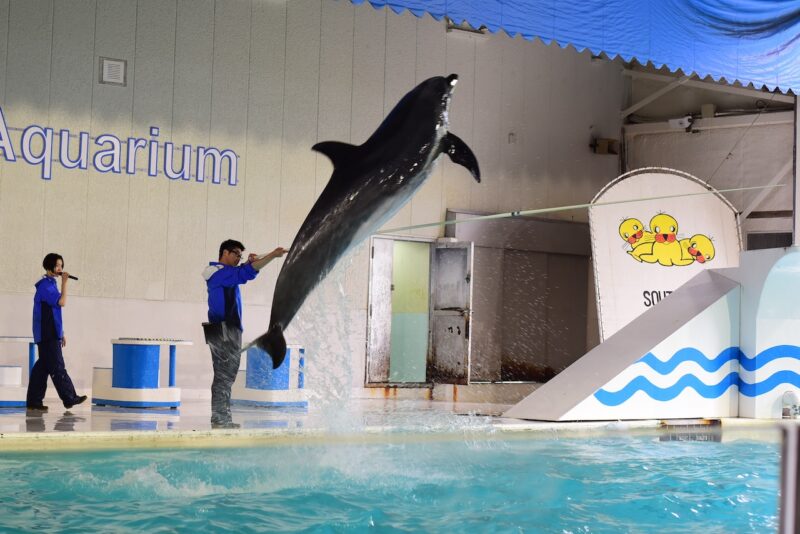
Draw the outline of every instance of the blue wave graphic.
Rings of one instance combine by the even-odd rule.
[[[779,385],[784,384],[790,384],[800,388],[800,375],[792,371],[784,370],[775,373],[763,381],[750,384],[739,379],[739,391],[744,395],[750,397],[755,397],[770,391]]]
[[[800,347],[792,345],[778,345],[762,351],[752,358],[747,357],[738,347],[730,347],[723,350],[715,358],[709,358],[701,351],[693,347],[689,347],[678,350],[666,361],[659,360],[653,353],[649,352],[639,360],[661,375],[666,375],[672,372],[681,364],[688,361],[695,362],[708,372],[716,371],[729,361],[738,359],[741,367],[749,371],[754,371],[776,359],[783,358],[791,358],[800,360]]]
[[[773,360],[780,358],[791,358],[800,360],[800,347],[792,345],[778,345],[762,351],[752,358],[748,358],[743,352],[740,357],[740,366],[749,371],[757,370]]]
[[[704,353],[697,349],[692,347],[689,347],[678,350],[668,361],[659,360],[656,356],[649,352],[639,360],[661,375],[666,375],[672,372],[681,364],[688,361],[696,362],[706,371],[711,372],[716,371],[731,360],[739,360],[741,352],[739,347],[730,347],[721,351],[714,359],[709,359]]]
[[[718,383],[713,385],[707,385],[694,375],[690,374],[684,375],[673,385],[666,388],[660,388],[651,383],[648,379],[642,376],[638,376],[617,392],[610,392],[600,388],[594,395],[599,402],[607,406],[618,406],[625,402],[638,391],[643,391],[652,398],[659,401],[668,401],[677,397],[682,391],[688,387],[692,388],[705,398],[717,398],[727,391],[731,386],[739,384],[739,376],[737,372],[731,372]],[[799,383],[800,377],[796,375]]]
[[[744,381],[737,372],[730,373],[717,384],[707,384],[691,373],[679,378],[674,385],[664,388],[657,387],[643,376],[637,376],[616,393],[600,388],[594,395],[599,402],[607,406],[617,406],[623,404],[638,391],[643,391],[654,400],[667,401],[674,399],[686,388],[691,388],[704,398],[716,398],[722,395],[733,385],[737,386],[741,394],[750,397],[755,397],[771,391],[781,384],[790,384],[800,389],[800,374],[787,370],[782,370],[759,382],[749,383]],[[749,371],[756,371],[772,361],[781,358],[786,358],[800,360],[800,347],[792,345],[778,345],[762,351],[752,358],[748,358],[738,347],[729,347],[712,359],[707,358],[700,350],[690,347],[679,350],[667,361],[661,361],[650,352],[639,360],[661,375],[667,375],[672,372],[682,363],[688,361],[695,362],[708,372],[716,371],[729,361],[738,359],[741,367]]]

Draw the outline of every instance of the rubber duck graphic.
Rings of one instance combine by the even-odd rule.
[[[678,224],[675,218],[665,213],[660,213],[652,218],[649,225],[654,235],[654,241],[651,252],[639,255],[640,260],[649,263],[658,263],[665,266],[684,266],[693,263],[695,259],[689,258],[684,258],[682,248],[677,236],[678,228]]]
[[[625,218],[619,226],[619,236],[630,245],[631,249],[627,251],[632,257],[638,261],[643,261],[639,258],[643,254],[650,254],[652,251],[652,245],[654,241],[654,237],[653,233],[645,230],[642,222],[635,218]]]
[[[701,263],[702,264],[712,260],[715,255],[715,248],[711,239],[703,234],[697,234],[689,238],[680,240],[682,251],[682,258],[689,259],[693,262]]]

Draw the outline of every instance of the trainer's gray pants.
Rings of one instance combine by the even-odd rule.
[[[240,356],[242,336],[242,332],[236,328],[226,328],[223,339],[210,345],[214,374],[211,390],[211,424],[226,424],[232,422],[230,407],[231,390],[240,366]]]

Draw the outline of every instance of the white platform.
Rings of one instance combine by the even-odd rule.
[[[114,406],[136,408],[155,408],[159,407],[174,408],[180,406],[180,388],[174,387],[145,388],[137,389],[112,387],[112,368],[95,367],[93,373],[92,404],[100,406],[110,405]]]

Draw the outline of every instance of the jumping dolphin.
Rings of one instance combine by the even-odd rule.
[[[325,277],[345,253],[373,234],[407,203],[428,177],[438,156],[444,152],[456,163],[467,168],[477,182],[481,182],[478,162],[469,147],[459,138],[448,131],[448,111],[451,95],[458,78],[455,73],[447,77],[433,77],[421,83],[403,97],[368,140],[360,146],[334,141],[319,142],[311,148],[325,155],[332,161],[334,169],[331,178],[297,233],[277,280],[268,331],[248,346],[258,346],[270,354],[275,369],[285,359],[286,343],[283,333],[309,294]]]

